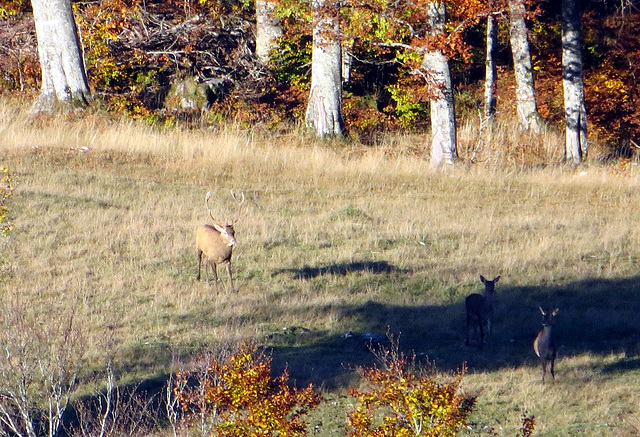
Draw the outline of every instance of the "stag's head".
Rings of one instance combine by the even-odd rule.
[[[220,225],[215,218],[212,213],[209,204],[209,200],[211,196],[210,192],[207,193],[206,198],[206,206],[210,216],[214,222],[213,225],[214,227],[220,234],[226,242],[229,247],[233,247],[236,243],[234,227],[235,223],[239,220],[240,216],[241,208],[245,201],[245,197],[243,191],[241,194],[241,199],[238,198],[232,190],[231,195],[238,205],[238,211],[235,219],[230,220],[226,220],[224,225]]]

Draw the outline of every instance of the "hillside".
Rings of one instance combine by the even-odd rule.
[[[86,362],[81,378],[84,392],[103,385],[105,356],[112,358],[121,384],[156,380],[171,371],[173,357],[193,358],[204,349],[240,339],[254,339],[271,349],[276,369],[288,368],[296,385],[312,383],[324,393],[327,401],[311,416],[317,435],[333,435],[344,426],[343,418],[351,402],[344,390],[358,381],[352,366],[374,362],[359,338],[399,334],[402,349],[430,359],[445,374],[467,363],[464,391],[479,396],[469,435],[487,435],[486,425],[500,435],[515,436],[523,409],[536,417],[536,435],[634,436],[640,426],[638,411],[638,352],[640,329],[637,325],[640,246],[638,174],[634,167],[602,167],[593,163],[576,170],[550,165],[540,168],[489,161],[444,172],[430,170],[418,136],[393,137],[393,150],[339,142],[321,143],[296,131],[264,137],[241,131],[159,130],[143,124],[108,121],[97,115],[80,119],[29,119],[19,110],[3,104],[0,116],[0,163],[11,170],[16,189],[9,205],[12,232],[0,241],[2,256],[0,290],[4,297],[2,342],[15,341],[16,316],[36,321],[43,330],[72,316],[85,341]],[[238,293],[228,292],[224,273],[219,285],[196,281],[195,228],[209,220],[203,195],[211,190],[214,215],[233,218],[238,213],[228,190],[243,191],[248,201],[237,225],[233,263]],[[484,352],[480,352],[476,338],[465,348],[464,296],[482,289],[478,275],[503,275],[496,289],[495,332]],[[532,343],[541,323],[538,306],[560,308],[556,328],[560,343],[556,382],[542,386]],[[552,155],[558,139],[550,133],[540,139],[541,149]],[[494,144],[496,154],[510,155]]]

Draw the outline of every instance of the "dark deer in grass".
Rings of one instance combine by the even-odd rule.
[[[196,232],[196,245],[198,257],[198,269],[197,280],[201,280],[201,267],[203,254],[205,258],[205,275],[208,265],[212,269],[214,281],[218,282],[217,268],[217,264],[225,263],[229,278],[230,290],[235,290],[233,283],[231,263],[232,251],[236,241],[234,229],[234,224],[237,222],[241,208],[245,200],[244,193],[242,193],[242,198],[240,201],[232,191],[231,194],[233,198],[238,204],[238,218],[231,221],[226,221],[224,225],[217,224],[209,206],[210,192],[206,194],[206,206],[210,216],[214,222],[213,225],[206,224],[198,228]]]
[[[539,308],[543,318],[542,323],[542,329],[538,334],[533,344],[533,347],[536,354],[540,359],[542,368],[542,383],[544,383],[547,365],[547,362],[550,362],[550,371],[553,380],[555,378],[554,365],[557,354],[557,347],[553,336],[552,335],[552,327],[555,317],[558,313],[560,309],[556,308],[550,312],[545,312],[540,306]]]
[[[471,325],[474,318],[480,331],[480,348],[482,351],[484,338],[484,325],[486,325],[489,336],[492,334],[493,304],[493,296],[495,289],[495,284],[499,281],[500,277],[499,275],[492,280],[487,280],[480,274],[480,279],[486,287],[483,294],[474,293],[468,296],[465,301],[467,320],[467,338],[465,344],[469,345]]]

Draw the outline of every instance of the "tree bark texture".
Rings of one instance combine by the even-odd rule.
[[[270,57],[270,53],[275,47],[278,38],[282,37],[282,29],[280,21],[275,12],[276,8],[276,3],[272,0],[255,0],[256,14],[256,54],[259,60],[264,64],[268,64]]]
[[[487,16],[486,33],[486,51],[485,74],[484,107],[484,116],[487,121],[495,117],[496,109],[496,64],[494,58],[495,48],[497,44],[497,32],[496,19],[494,15],[490,14]]]
[[[581,18],[579,0],[562,0],[562,47],[563,51],[562,64],[566,132],[565,139],[565,160],[574,164],[578,164],[587,157],[588,148],[587,135],[587,120],[585,104],[583,77],[583,67],[581,45]]]
[[[430,74],[429,91],[432,96],[430,100],[430,109],[432,136],[430,164],[435,168],[443,164],[453,164],[457,154],[457,140],[454,98],[448,60],[439,48],[427,52],[423,60],[422,68]],[[428,3],[427,7],[432,35],[438,35],[444,33],[445,27],[445,6],[443,2],[437,1]]]
[[[42,75],[41,91],[32,108],[32,112],[52,112],[59,103],[75,106],[86,106],[90,98],[90,93],[88,85],[77,32],[71,6],[70,0],[31,0],[37,36],[39,58]]]
[[[306,125],[310,128],[314,129],[318,137],[333,136],[342,136],[344,132],[344,122],[342,110],[342,100],[341,45],[339,33],[339,22],[336,6],[329,0],[314,0],[313,4],[314,12],[314,23],[312,57],[312,71],[310,95],[306,112]]]
[[[521,129],[525,131],[539,132],[541,123],[539,115],[536,106],[533,71],[528,40],[528,32],[525,19],[526,12],[524,0],[509,0],[510,14],[510,40],[512,52],[516,85],[516,101],[518,117]]]

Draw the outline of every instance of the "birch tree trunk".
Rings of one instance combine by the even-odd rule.
[[[524,0],[509,0],[510,14],[510,40],[512,52],[516,85],[516,101],[518,117],[521,129],[525,131],[539,132],[541,123],[536,105],[533,72],[528,40],[527,36],[528,32],[525,20],[526,11],[525,9]]]
[[[454,98],[448,60],[439,48],[426,53],[423,61],[422,68],[429,73],[430,78],[429,85],[429,91],[432,96],[430,102],[430,109],[432,136],[430,164],[435,168],[443,164],[453,164],[457,154],[457,146]],[[444,33],[445,27],[445,6],[443,2],[435,1],[428,3],[427,7],[432,35],[438,35]]]
[[[71,6],[70,0],[31,0],[35,24],[42,78],[41,91],[32,108],[32,112],[52,112],[59,103],[74,106],[86,106],[91,98],[81,53],[80,45]]]
[[[563,54],[562,58],[564,99],[566,132],[565,137],[565,161],[578,164],[587,157],[588,148],[587,135],[587,120],[584,96],[582,52],[581,51],[581,19],[579,7],[579,0],[562,0],[562,44]]]
[[[277,39],[282,36],[282,29],[280,21],[275,12],[276,8],[276,3],[272,0],[255,0],[256,14],[256,55],[261,62],[266,65],[270,59],[270,53],[275,47]]]
[[[314,129],[318,137],[333,136],[342,136],[344,132],[344,122],[342,110],[342,101],[341,46],[339,34],[339,23],[336,6],[330,3],[333,0],[313,0],[314,22],[312,57],[312,73],[310,94],[306,114],[306,125],[310,128]]]
[[[494,58],[495,48],[497,44],[497,33],[496,18],[492,13],[487,16],[486,43],[485,81],[484,100],[484,113],[485,121],[489,122],[494,119],[496,111],[496,64]]]

